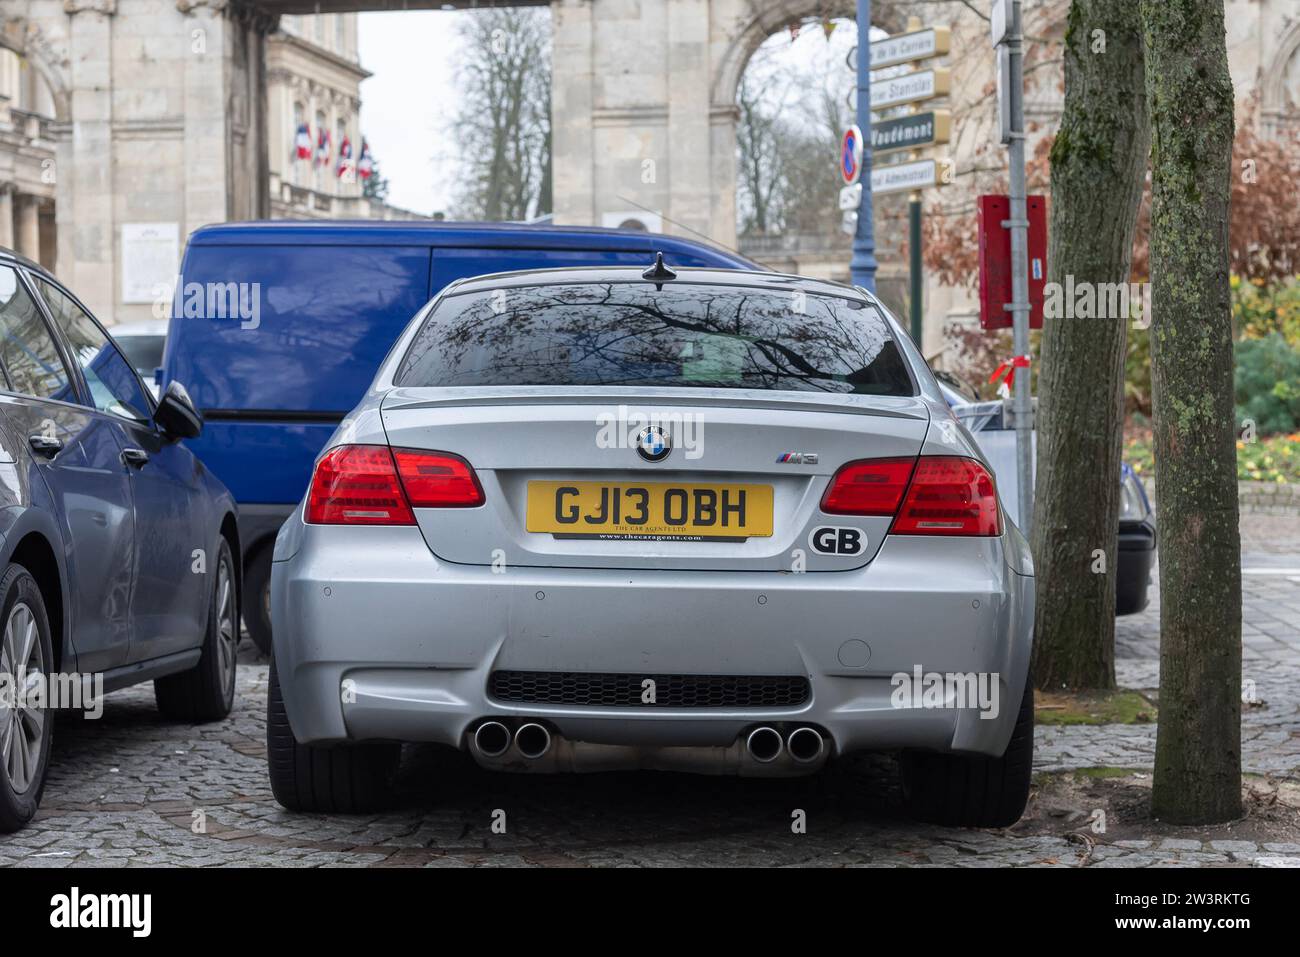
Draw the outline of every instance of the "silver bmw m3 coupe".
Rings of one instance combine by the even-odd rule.
[[[465,750],[483,767],[519,772],[661,769],[758,776],[809,774],[841,756],[865,750],[899,752],[906,803],[921,819],[970,826],[1004,826],[1020,818],[1029,790],[1033,716],[1029,669],[1035,587],[1028,545],[1000,506],[991,471],[906,334],[877,300],[859,288],[772,273],[669,269],[659,262],[647,269],[543,270],[473,278],[449,286],[414,318],[390,352],[368,392],[321,452],[308,493],[275,542],[271,597],[274,640],[268,727],[270,777],[276,798],[289,809],[348,812],[372,809],[391,797],[401,742],[431,742]]]

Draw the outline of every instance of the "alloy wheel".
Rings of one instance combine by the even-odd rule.
[[[17,601],[13,607],[5,624],[3,638],[0,642],[0,675],[9,684],[0,700],[0,758],[4,763],[12,790],[18,794],[26,793],[38,771],[48,717],[38,692],[46,672],[42,646],[36,620],[31,608],[24,601]]]
[[[224,559],[219,563],[216,593],[217,609],[217,649],[222,690],[229,690],[233,685],[236,661],[236,650],[238,635],[234,619],[234,595],[233,580],[229,563]]]

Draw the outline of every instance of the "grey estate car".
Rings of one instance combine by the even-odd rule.
[[[239,582],[234,501],[180,440],[198,435],[202,422],[180,384],[173,384],[157,404],[103,329],[78,300],[41,267],[0,248],[0,833],[21,829],[37,811],[48,769],[55,711],[97,711],[97,694],[153,679],[158,709],[169,717],[190,721],[218,720],[230,712],[234,691]]]
[[[400,742],[431,742],[465,750],[484,768],[522,772],[664,769],[747,775],[806,775],[841,755],[864,750],[900,751],[905,801],[918,817],[944,823],[995,827],[1018,820],[1029,794],[1033,714],[1029,667],[1035,589],[1029,548],[999,504],[990,469],[909,339],[878,301],[859,288],[766,272],[670,269],[653,266],[519,272],[463,280],[448,287],[416,316],[388,354],[370,389],[318,458],[310,490],[275,542],[271,598],[274,640],[268,715],[269,769],[275,797],[290,810],[362,811],[391,798]]]

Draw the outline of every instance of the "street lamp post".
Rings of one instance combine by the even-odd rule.
[[[851,277],[854,284],[862,287],[874,294],[876,290],[877,261],[875,251],[871,181],[872,160],[870,78],[870,44],[871,0],[857,0],[857,29],[858,33],[856,65],[857,79],[856,122],[862,136],[862,188],[854,237],[851,264]]]

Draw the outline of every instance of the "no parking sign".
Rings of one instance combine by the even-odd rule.
[[[863,138],[861,130],[857,125],[852,125],[844,132],[841,143],[841,173],[846,185],[852,185],[858,182],[861,175],[863,155]]]

